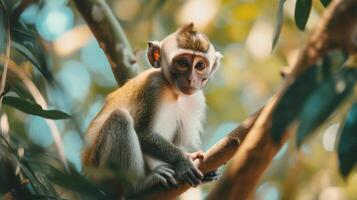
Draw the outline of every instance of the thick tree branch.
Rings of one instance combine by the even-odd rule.
[[[203,173],[207,173],[215,170],[230,160],[238,149],[257,119],[262,109],[260,109],[245,120],[237,127],[230,133],[218,142],[206,152],[204,160],[200,163],[196,163],[198,167]],[[167,189],[161,185],[157,185],[155,188],[149,189],[151,190],[137,198],[144,199],[175,199],[191,187],[187,184],[182,184],[176,188]]]
[[[302,51],[299,58],[292,71],[288,76],[282,87],[273,98],[266,106],[257,120],[245,141],[234,157],[234,161],[219,183],[207,199],[247,199],[255,187],[264,171],[271,161],[274,156],[288,137],[284,138],[279,145],[275,145],[270,132],[272,117],[272,112],[286,90],[296,77],[309,67],[309,65],[315,63],[319,57],[323,56],[328,51],[336,48],[345,50],[349,52],[356,52],[357,48],[357,0],[345,0],[343,1],[333,1],[325,12],[317,26],[312,33],[308,42]]]
[[[74,0],[74,3],[81,14],[103,50],[110,64],[114,75],[119,85],[121,85],[126,82],[129,78],[133,77],[137,72],[137,68],[134,64],[136,63],[135,56],[134,56],[130,45],[120,24],[108,5],[105,0]]]

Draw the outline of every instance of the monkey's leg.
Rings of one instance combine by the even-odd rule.
[[[101,167],[108,167],[112,164],[121,172],[124,174],[127,174],[135,178],[139,178],[144,176],[144,162],[138,138],[136,133],[134,129],[132,117],[130,116],[129,112],[123,109],[119,109],[112,112],[104,124],[100,131],[98,136],[97,141],[96,149],[97,155],[94,155],[96,162]]]
[[[111,163],[121,174],[131,177],[130,185],[123,186],[126,194],[131,195],[140,192],[149,188],[156,183],[160,183],[167,185],[169,181],[170,183],[175,182],[174,178],[174,170],[173,170],[167,166],[159,166],[148,175],[145,175],[144,162],[143,156],[137,135],[134,129],[134,125],[133,120],[129,112],[123,109],[119,109],[112,112],[102,127],[97,140],[96,150],[97,154],[93,156],[100,167],[110,167]]]

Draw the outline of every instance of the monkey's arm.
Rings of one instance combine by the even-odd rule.
[[[185,181],[191,185],[195,186],[199,184],[203,178],[203,174],[200,171],[194,164],[190,156],[186,154],[176,146],[169,142],[163,138],[159,134],[151,133],[146,131],[145,133],[138,134],[140,143],[143,151],[145,153],[168,163],[174,166],[176,174],[178,178]]]

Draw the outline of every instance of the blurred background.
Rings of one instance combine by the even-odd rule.
[[[278,6],[278,1],[251,0],[174,0],[170,1],[154,0],[107,0],[120,22],[134,50],[142,71],[149,67],[146,57],[146,40],[159,40],[172,32],[185,23],[194,22],[197,29],[207,35],[215,46],[224,56],[222,65],[206,89],[208,112],[202,147],[205,151],[232,130],[243,120],[264,105],[278,89],[283,80],[280,74],[280,69],[293,65],[310,31],[316,24],[324,8],[315,0],[305,33],[299,31],[294,23],[294,0],[286,1],[284,9],[285,18],[279,41],[273,52],[271,47]],[[81,165],[79,159],[83,136],[89,123],[100,109],[107,94],[116,89],[117,85],[106,57],[73,4],[65,0],[46,0],[42,6],[35,4],[31,5],[22,13],[21,18],[25,23],[36,28],[46,49],[46,59],[52,72],[61,89],[53,90],[41,77],[38,71],[28,62],[18,62],[37,82],[40,90],[45,94],[50,108],[55,108],[71,114],[74,119],[66,120],[57,120],[56,124],[63,140],[66,158],[80,171]],[[319,129],[313,140],[306,143],[297,151],[294,138],[285,144],[276,156],[261,180],[252,198],[265,200],[286,199],[318,199],[322,200],[341,199],[357,199],[357,173],[353,174],[345,181],[340,176],[334,151],[336,138],[341,119],[345,115],[343,106],[342,111],[338,113]],[[9,107],[5,107],[7,115],[3,114],[0,119],[1,129],[22,132],[35,144],[50,149],[54,149],[54,139],[50,133],[51,129],[43,118],[26,114]],[[180,199],[201,199],[208,193],[215,183],[214,182],[191,190],[184,194]],[[220,170],[224,171],[225,166]]]

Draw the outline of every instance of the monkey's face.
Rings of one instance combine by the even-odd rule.
[[[215,49],[206,36],[193,30],[193,23],[184,26],[177,31],[164,38],[161,42],[157,41],[152,41],[148,42],[148,49],[147,53],[148,59],[151,65],[156,68],[161,68],[165,77],[171,84],[177,92],[190,95],[203,88],[207,83],[210,76],[212,76],[219,66],[222,55],[217,51]]]
[[[170,76],[171,82],[175,88],[177,90],[182,93],[187,95],[191,95],[197,91],[203,88],[207,83],[208,79],[210,75],[211,69],[209,61],[204,57],[200,55],[190,54],[180,54],[174,57],[171,62],[169,69]]]

